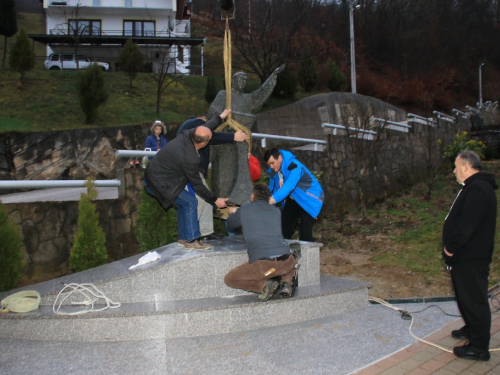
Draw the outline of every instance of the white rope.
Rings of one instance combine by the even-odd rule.
[[[91,312],[97,312],[105,310],[109,308],[118,308],[122,304],[118,302],[114,302],[92,284],[80,284],[73,283],[69,284],[65,284],[65,286],[58,294],[53,306],[53,313],[61,315],[76,315]],[[77,292],[76,296],[79,296],[85,298],[81,301],[71,301],[69,305],[75,305],[86,306],[83,310],[72,312],[66,312],[60,311],[61,307],[66,300],[75,293]],[[94,309],[94,305],[101,299],[107,304],[104,308]],[[69,291],[64,292],[67,289],[72,289]],[[61,296],[61,300],[59,300]]]

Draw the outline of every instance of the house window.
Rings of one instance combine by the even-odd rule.
[[[100,7],[101,5],[101,0],[92,0],[92,6],[96,7]]]
[[[142,21],[128,20],[123,22],[123,30],[124,36],[155,36],[155,21]]]
[[[68,20],[68,34],[73,35],[101,35],[101,20],[84,20],[78,19],[80,20]]]
[[[133,7],[133,0],[125,0],[124,5],[126,7]]]

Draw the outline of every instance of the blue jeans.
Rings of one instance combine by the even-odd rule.
[[[187,240],[187,241],[199,238],[201,236],[199,230],[197,208],[198,202],[195,196],[184,189],[183,189],[177,198],[174,202],[177,212],[178,240]],[[145,180],[143,183],[145,189],[151,196],[155,196],[151,189],[146,186]]]
[[[195,196],[183,189],[174,202],[174,206],[176,207],[177,211],[178,239],[187,241],[199,238],[201,236],[199,230],[197,208],[198,202]]]

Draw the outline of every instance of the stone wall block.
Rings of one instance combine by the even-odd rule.
[[[52,207],[48,208],[47,212],[44,218],[41,222],[37,224],[37,228],[39,235],[39,242],[48,241],[51,239],[62,236],[62,227],[63,227],[66,215],[66,210],[60,209],[67,205],[60,205],[60,207]]]

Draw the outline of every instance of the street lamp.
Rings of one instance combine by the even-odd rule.
[[[484,65],[484,63],[481,63],[479,66],[479,107],[481,108],[483,103],[482,98],[482,68]]]
[[[350,30],[350,48],[351,70],[351,89],[352,93],[356,93],[356,79],[355,58],[355,49],[354,32],[353,11],[361,6],[356,4],[356,0],[350,0],[349,7]]]

